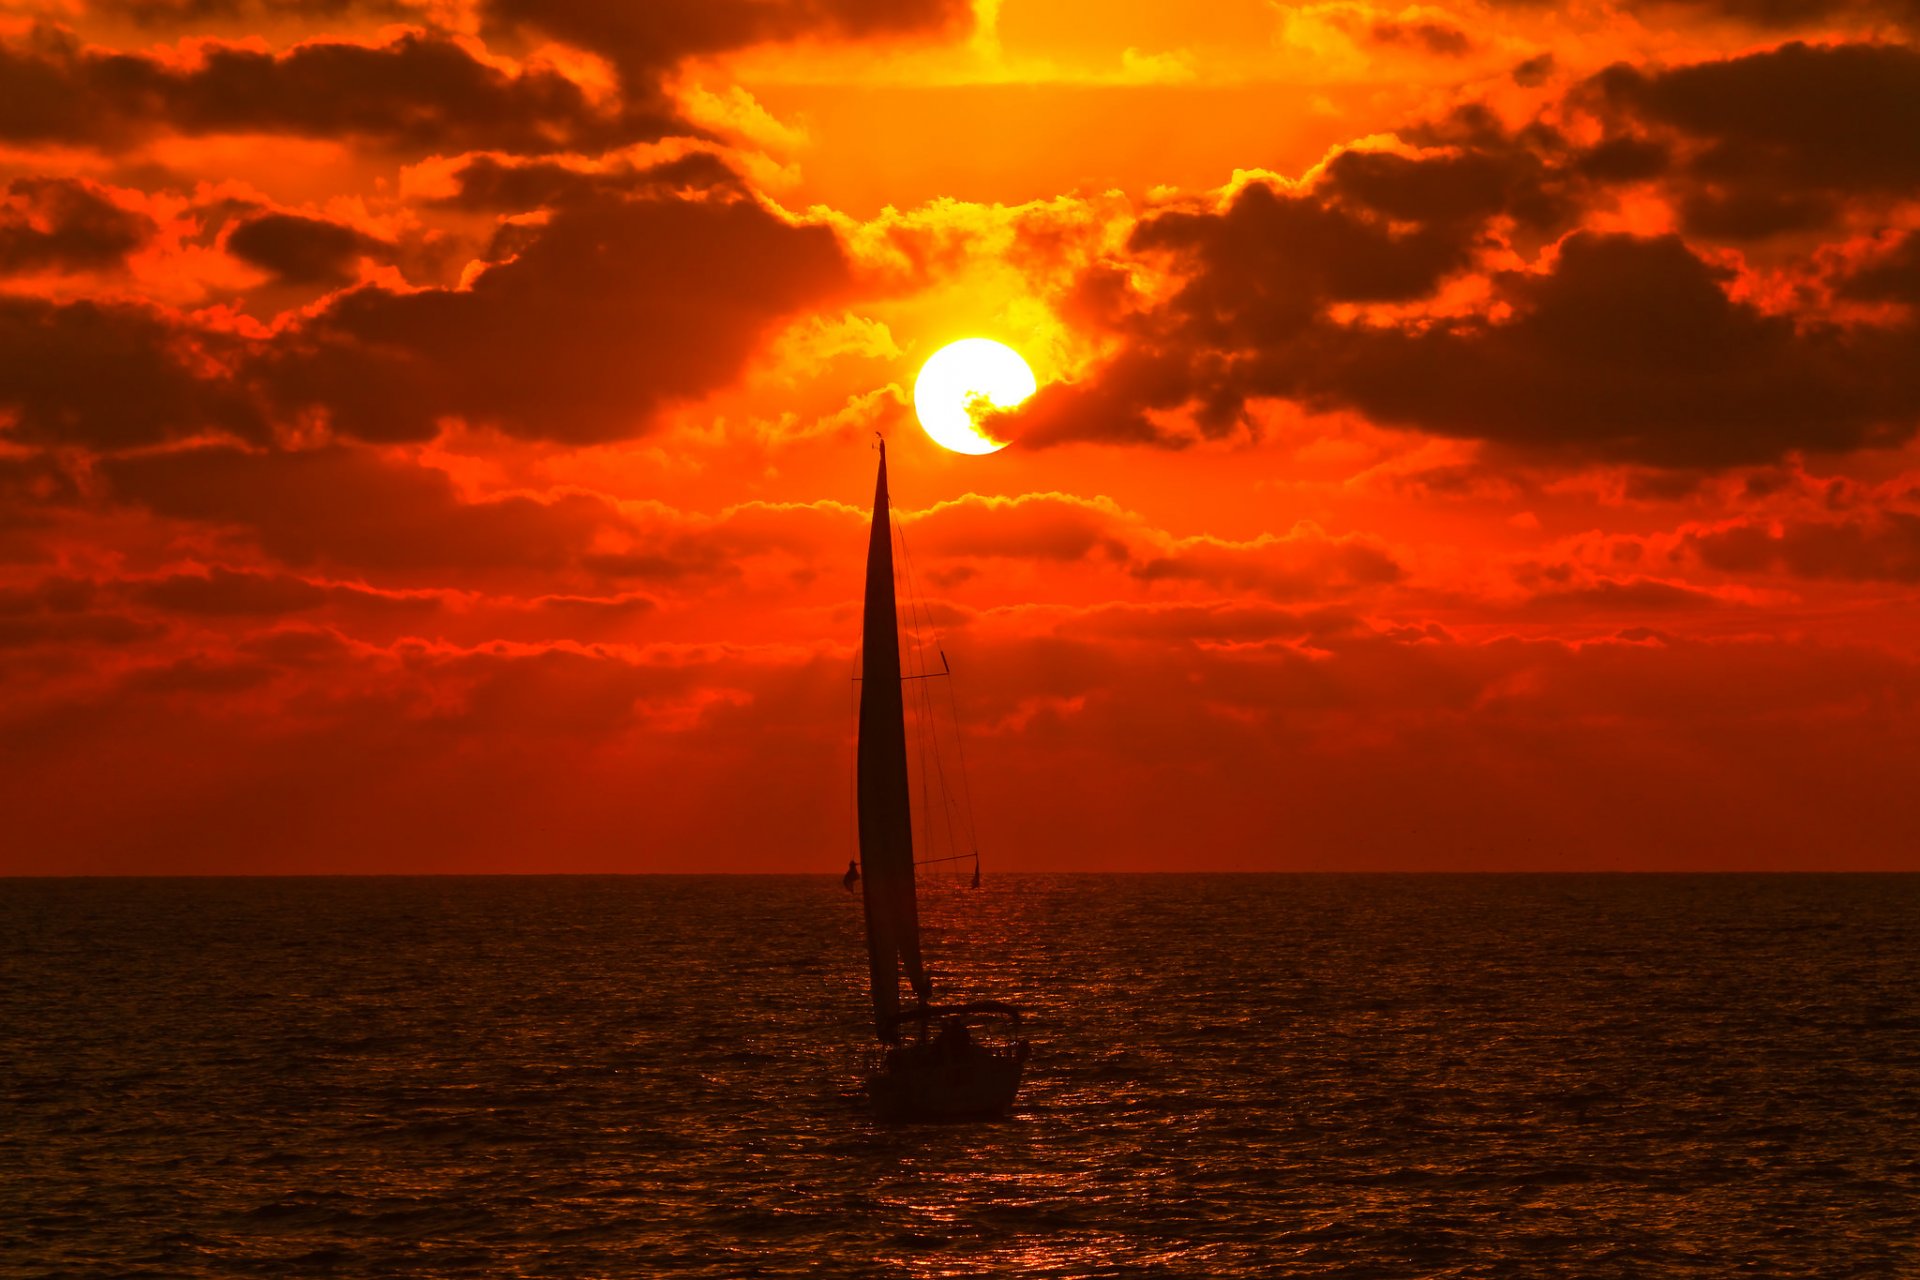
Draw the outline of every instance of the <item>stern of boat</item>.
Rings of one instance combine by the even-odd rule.
[[[1029,1053],[1028,1042],[1021,1040],[1003,1048],[974,1047],[959,1055],[942,1054],[932,1043],[888,1050],[878,1068],[869,1075],[865,1089],[878,1119],[889,1123],[999,1119],[1007,1115],[1015,1101]]]

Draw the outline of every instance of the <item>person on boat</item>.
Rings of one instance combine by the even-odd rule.
[[[851,892],[860,879],[860,874],[857,863],[857,859],[850,858],[849,865],[842,879],[843,888]]]
[[[945,1056],[957,1061],[967,1057],[972,1048],[970,1031],[964,1019],[959,1017],[950,1017],[944,1020],[935,1042],[935,1049]]]

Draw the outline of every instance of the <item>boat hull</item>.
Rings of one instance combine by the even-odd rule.
[[[974,1048],[958,1056],[931,1044],[890,1049],[881,1067],[869,1076],[865,1089],[878,1119],[890,1123],[984,1120],[1005,1117],[1017,1095],[1028,1052],[1025,1040],[1003,1049]]]

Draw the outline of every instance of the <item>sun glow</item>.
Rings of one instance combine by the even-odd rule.
[[[987,454],[1005,447],[1006,441],[995,439],[980,429],[976,418],[991,410],[1013,408],[1035,392],[1038,381],[1022,357],[1006,345],[989,339],[971,338],[948,344],[929,358],[921,370],[914,388],[915,411],[924,429],[933,440],[951,450],[971,454]]]

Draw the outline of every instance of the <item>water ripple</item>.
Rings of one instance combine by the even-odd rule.
[[[889,1130],[869,1120],[857,1087],[867,1031],[858,903],[828,878],[0,882],[0,1274],[11,1276],[865,1276],[1474,1277],[1920,1274],[1920,992],[1920,877],[992,877],[979,893],[936,881],[923,905],[936,975],[965,975],[965,993],[1027,1006],[1036,1050],[1019,1111],[1003,1124]]]

